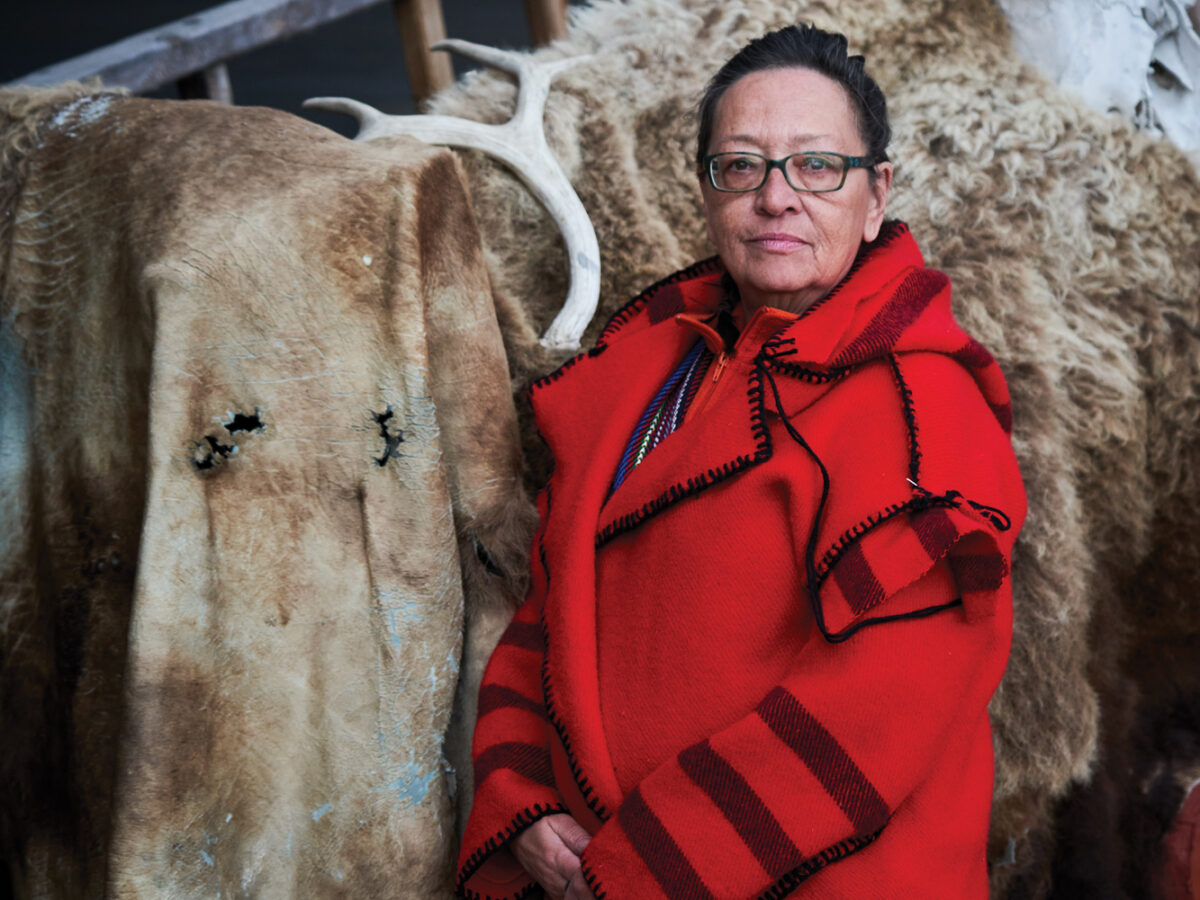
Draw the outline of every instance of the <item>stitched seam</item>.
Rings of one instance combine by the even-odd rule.
[[[887,521],[904,512],[916,512],[933,507],[958,508],[960,503],[958,491],[951,491],[943,495],[934,495],[923,492],[919,495],[901,503],[892,504],[868,516],[845,531],[823,555],[818,567],[818,588],[823,585],[834,566],[852,544],[864,537],[867,533]]]
[[[615,334],[644,307],[654,292],[668,285],[693,278],[710,271],[714,271],[719,268],[719,257],[713,256],[672,274],[651,285],[615,312],[601,333],[594,347],[569,359],[556,369],[532,382],[526,392],[527,399],[536,391],[561,378],[568,371],[585,358],[595,358],[607,349],[609,339]]]
[[[743,470],[770,458],[772,451],[771,439],[764,419],[762,374],[757,365],[749,377],[747,390],[752,406],[750,419],[751,429],[756,441],[756,449],[753,455],[742,454],[725,463],[672,485],[661,494],[638,509],[613,521],[597,534],[594,545],[598,549],[619,535],[631,530],[679,501],[695,495]]]
[[[542,676],[544,699],[548,717],[563,747],[572,776],[588,808],[602,821],[607,821],[609,814],[605,806],[596,799],[594,789],[584,774],[573,749],[571,741],[565,726],[557,712],[549,668],[549,631],[543,614],[542,625],[546,649],[542,665]]]
[[[716,271],[719,267],[719,257],[713,256],[691,265],[664,278],[648,287],[615,312],[605,326],[597,340],[596,349],[606,346],[608,340],[639,312],[653,294],[665,286],[696,277],[709,271]]]
[[[841,860],[872,843],[882,833],[882,828],[874,833],[860,837],[852,837],[823,850],[783,876],[770,888],[759,896],[759,900],[779,900],[789,894],[804,881],[830,864]]]
[[[607,892],[602,886],[599,879],[591,869],[586,860],[581,859],[581,870],[584,876],[586,882],[597,900],[606,900],[607,896]]]
[[[893,353],[887,356],[900,393],[903,406],[903,412],[908,433],[909,455],[909,478],[915,492],[920,492],[920,466],[922,458],[918,438],[918,428],[915,416],[912,392],[904,379],[900,370],[897,356]]]
[[[591,350],[581,353],[567,360],[555,370],[540,377],[531,383],[525,392],[527,400],[531,398],[534,392],[561,378],[564,374],[584,358],[597,356],[603,348],[597,347]]]
[[[484,842],[482,846],[476,849],[463,865],[456,886],[456,894],[469,900],[486,900],[486,896],[465,886],[466,882],[476,873],[486,860],[519,833],[546,815],[568,812],[565,806],[561,804],[535,804],[522,810],[516,814],[509,825]],[[534,883],[516,894],[515,900],[528,896],[538,886]]]
[[[768,355],[764,357],[767,366],[780,373],[815,384],[831,383],[842,379],[849,375],[852,369],[850,366],[835,368],[823,371],[800,366],[796,364],[783,361]]]
[[[816,301],[801,314],[800,319],[804,318],[839,294],[843,287],[862,266],[873,251],[888,245],[901,236],[910,232],[907,224],[899,220],[887,220],[882,224],[880,232],[875,241],[863,245],[845,276],[826,296]]]
[[[664,278],[648,287],[615,312],[601,333],[594,347],[566,361],[557,369],[535,380],[526,391],[527,396],[558,379],[581,360],[598,356],[607,348],[609,340],[644,307],[653,293],[664,286],[693,278],[708,271],[716,271],[720,266],[719,256],[713,256],[695,263],[688,267]],[[841,281],[827,295],[808,307],[799,318],[803,319],[837,295],[848,281],[862,266],[872,251],[888,245],[910,231],[906,223],[899,220],[889,220],[884,222],[880,232],[875,241],[864,246]],[[795,366],[796,372],[791,371],[793,365],[784,363],[773,363],[782,367],[781,371],[804,378],[803,372],[818,374]]]
[[[550,637],[543,606],[541,621],[544,648],[541,670],[544,703],[547,717],[563,747],[573,779],[587,806],[603,822],[609,817],[607,809],[594,797],[595,791],[584,774],[575,754],[569,734],[557,711],[555,696],[549,669]],[[546,582],[546,593],[548,598],[551,576],[544,544],[544,529],[538,536],[538,551]],[[546,487],[546,519],[550,518],[552,503],[550,484]]]

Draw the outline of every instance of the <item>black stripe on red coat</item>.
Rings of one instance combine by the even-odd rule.
[[[859,835],[881,830],[889,817],[887,805],[870,781],[832,735],[791,694],[781,687],[775,687],[757,707],[758,714],[783,742],[787,744],[819,781],[825,790],[846,815]]]
[[[850,545],[833,570],[835,581],[854,614],[859,614],[884,600],[885,591],[875,575],[863,552],[861,544],[856,542]]]
[[[529,623],[513,620],[509,625],[499,641],[499,645],[515,646],[539,653],[544,653],[544,638],[540,625],[535,623]]]
[[[527,697],[514,689],[503,685],[493,684],[485,684],[480,689],[477,708],[477,718],[481,718],[485,715],[497,709],[513,707],[526,710],[544,719],[545,715],[544,707],[540,702]]]
[[[682,751],[678,757],[679,764],[687,775],[705,792],[733,827],[770,877],[775,880],[802,862],[802,855],[768,807],[741,774],[714,750],[706,740]]]
[[[833,361],[832,366],[846,365],[877,356],[894,346],[902,334],[918,317],[937,293],[949,285],[949,278],[938,270],[916,269],[909,274],[897,289],[893,297],[873,317],[863,330]]]
[[[957,554],[950,557],[949,562],[957,587],[962,593],[968,593],[995,590],[999,588],[1007,573],[1007,565],[1003,556],[999,551],[979,554]]]
[[[715,900],[714,896],[704,884],[688,859],[663,824],[646,803],[639,788],[635,787],[618,809],[617,818],[629,841],[668,897],[674,900]]]
[[[946,553],[948,549],[959,537],[959,531],[944,508],[932,507],[919,512],[912,516],[911,525],[920,542],[932,561],[940,560]]]
[[[647,313],[651,324],[656,324],[684,310],[685,306],[682,291],[678,284],[673,283],[665,285],[650,298],[647,305]]]
[[[967,344],[950,354],[955,361],[968,368],[979,370],[991,367],[999,368],[993,355],[981,344],[973,338],[968,338]],[[1009,402],[996,403],[988,398],[987,403],[993,414],[1006,434],[1012,434],[1012,408]]]
[[[552,788],[554,784],[549,751],[543,746],[514,742],[506,742],[491,746],[481,752],[474,762],[474,774],[476,785],[482,785],[489,775],[498,770],[508,769],[538,784]]]
[[[969,338],[965,345],[951,354],[953,359],[968,368],[984,368],[995,362],[993,355],[983,345],[973,338]]]

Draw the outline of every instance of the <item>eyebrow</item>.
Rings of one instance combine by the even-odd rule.
[[[816,141],[823,141],[832,140],[832,136],[825,134],[812,134],[806,133],[789,136],[788,140],[789,144],[801,144],[810,143]],[[716,142],[719,144],[724,144],[730,142],[738,142],[759,145],[759,138],[755,136],[749,135],[738,134],[727,136]]]

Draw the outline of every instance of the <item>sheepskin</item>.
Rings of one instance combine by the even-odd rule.
[[[695,125],[689,114],[710,74],[746,41],[768,30],[801,20],[846,33],[890,99],[896,181],[889,212],[909,223],[931,263],[951,275],[959,320],[995,353],[1008,375],[1015,406],[1015,440],[1030,499],[1030,515],[1014,556],[1016,623],[1010,668],[992,704],[997,760],[991,852],[994,896],[1118,896],[1148,857],[1112,851],[1143,790],[1133,778],[1155,766],[1126,767],[1130,729],[1139,721],[1149,734],[1199,690],[1200,553],[1191,534],[1198,493],[1197,369],[1200,365],[1200,186],[1186,159],[1175,148],[1140,136],[1127,122],[1090,111],[1016,58],[1002,14],[986,0],[846,3],[763,0],[596,0],[572,11],[570,36],[537,54],[542,58],[595,54],[557,79],[545,115],[548,140],[570,175],[599,235],[603,274],[601,308],[589,337],[618,305],[646,284],[712,251],[705,241],[692,159]],[[565,294],[565,260],[549,219],[512,177],[490,160],[464,153],[516,387],[553,365],[535,343]],[[515,90],[507,77],[480,72],[436,97],[431,111],[495,122],[508,118]],[[1078,847],[1108,858],[1084,888],[1065,874]],[[1053,827],[1058,803],[1087,808],[1069,826]],[[527,443],[533,472],[545,469],[537,444]]]
[[[17,897],[356,897],[448,898],[455,849],[454,769],[469,776],[469,754],[449,726],[459,685],[460,720],[472,721],[478,675],[459,673],[462,644],[492,643],[524,588],[532,513],[523,489],[516,418],[475,220],[452,154],[402,138],[367,147],[277,111],[134,99],[69,87],[53,91],[0,93],[1,200],[0,289],[0,662],[0,855]]]

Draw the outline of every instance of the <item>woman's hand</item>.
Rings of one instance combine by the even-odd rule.
[[[564,900],[596,900],[592,892],[585,879],[581,869],[574,874],[567,886],[567,890],[564,896]]]
[[[554,814],[540,819],[513,839],[512,851],[518,862],[545,890],[552,900],[592,900],[592,894],[583,877],[580,866],[580,856],[590,839],[588,832],[569,814]]]

